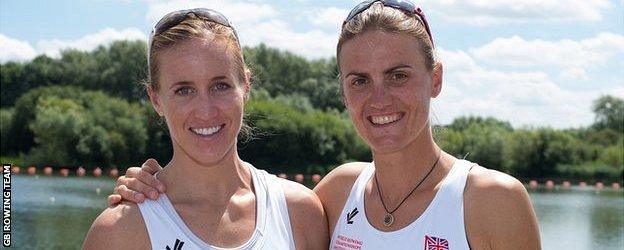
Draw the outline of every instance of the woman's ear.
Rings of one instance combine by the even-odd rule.
[[[160,117],[163,117],[164,115],[163,109],[160,101],[158,92],[154,89],[152,84],[146,84],[146,89],[151,103],[153,107]]]
[[[434,67],[433,72],[433,84],[431,96],[432,98],[436,98],[440,93],[442,88],[443,82],[443,66],[442,64],[438,62]]]

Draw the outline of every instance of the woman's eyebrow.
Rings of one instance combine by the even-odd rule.
[[[223,75],[221,76],[217,76],[212,78],[211,81],[213,81],[226,80],[227,78],[227,77]]]
[[[368,74],[367,73],[355,72],[350,72],[344,76],[346,78],[350,76],[368,77]]]
[[[182,85],[183,86],[193,85],[193,82],[191,81],[179,81],[172,84],[172,86],[168,89],[171,89],[178,86]]]
[[[411,68],[409,69],[413,68],[412,66],[405,64],[402,64],[395,66],[384,71],[384,74],[388,74],[398,69],[405,68]]]

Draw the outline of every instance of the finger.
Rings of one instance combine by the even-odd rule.
[[[142,203],[145,199],[145,195],[141,194],[143,193],[136,192],[127,188],[125,185],[120,185],[115,188],[115,193],[121,195],[122,199],[128,200],[137,203]]]
[[[137,167],[131,167],[127,169],[125,174],[126,178],[133,178],[137,176],[142,170],[141,168]]]
[[[125,185],[126,178],[125,175],[121,175],[123,176],[119,176],[116,181],[115,184],[115,186],[124,185]]]
[[[135,192],[141,193],[147,197],[151,199],[156,200],[158,197],[158,190],[154,187],[147,184],[140,178],[136,177],[138,178],[127,179],[127,182],[125,186],[129,189]],[[143,172],[148,177],[142,177],[144,178],[152,178],[154,177],[150,175],[145,172]]]
[[[141,168],[145,171],[146,171],[153,175],[154,174],[159,171],[163,169],[162,168],[155,159],[151,158],[147,160],[146,161]]]
[[[122,200],[122,199],[121,195],[115,194],[111,195],[110,194],[107,198],[107,202],[109,207],[113,207],[119,204]]]
[[[146,171],[142,171],[137,174],[136,178],[145,184],[163,193],[165,192],[165,188],[164,184],[153,175]]]

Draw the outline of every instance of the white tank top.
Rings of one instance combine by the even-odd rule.
[[[368,222],[364,205],[365,186],[374,174],[374,164],[372,163],[361,172],[354,184],[332,235],[330,249],[398,249],[453,250],[469,249],[464,226],[463,193],[469,170],[474,163],[463,160],[457,160],[453,165],[450,171],[444,179],[441,186],[431,202],[420,217],[406,227],[395,231],[387,232],[377,230]]]
[[[184,250],[199,249],[295,249],[294,238],[291,228],[287,206],[283,190],[279,179],[263,170],[259,170],[247,163],[251,172],[256,202],[256,222],[255,229],[250,239],[238,247],[232,248],[222,248],[208,244],[202,240],[190,230],[176,211],[166,195],[161,194],[158,200],[148,200],[138,205],[150,238],[152,249]]]

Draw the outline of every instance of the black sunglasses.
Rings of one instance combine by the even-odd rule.
[[[154,37],[173,27],[177,25],[186,19],[191,13],[203,19],[217,23],[232,29],[240,48],[240,42],[236,31],[226,17],[221,13],[211,9],[205,8],[195,8],[193,9],[187,9],[171,12],[167,14],[159,20],[152,30],[148,42],[148,56],[151,49]]]
[[[424,26],[432,44],[432,46],[434,45],[432,36],[429,25],[426,19],[424,12],[412,2],[407,0],[368,0],[359,4],[353,8],[343,23],[343,26],[357,15],[361,13],[369,8],[376,2],[381,2],[385,6],[397,9],[402,11],[408,14],[417,16]]]

